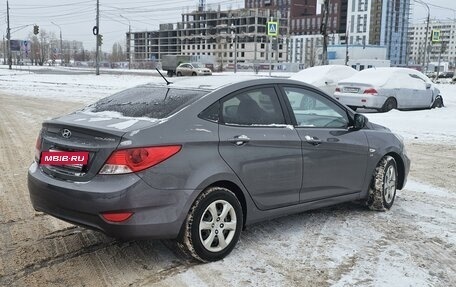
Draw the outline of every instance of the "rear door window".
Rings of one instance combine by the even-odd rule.
[[[264,125],[285,124],[285,120],[279,100],[274,88],[272,87],[262,87],[245,91],[227,99],[222,102],[222,113],[224,124],[241,125]]]
[[[126,117],[145,117],[159,119],[168,117],[187,106],[209,92],[207,91],[151,86],[141,86],[126,90],[102,99],[86,108],[82,111],[95,112],[100,112],[111,111],[120,113]]]

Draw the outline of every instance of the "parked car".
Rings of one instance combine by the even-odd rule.
[[[364,108],[377,109],[378,111],[385,112],[395,109],[410,109],[443,107],[443,99],[438,88],[433,84],[431,80],[422,73],[412,69],[404,68],[373,68],[364,70],[353,76],[339,82],[334,96],[343,103],[355,110],[360,107]]]
[[[212,75],[212,71],[204,66],[203,64],[199,63],[181,63],[176,69],[176,75],[179,76],[195,76],[208,75]]]
[[[327,94],[309,85],[288,79],[272,78],[245,80],[240,77],[221,76],[210,83],[204,80],[189,80],[167,85],[145,85],[126,90],[103,99],[81,110],[43,122],[36,144],[35,160],[28,169],[28,186],[33,207],[37,210],[75,224],[102,231],[110,236],[126,239],[171,238],[179,240],[178,247],[200,261],[216,261],[228,255],[236,244],[244,227],[253,223],[271,218],[348,201],[361,200],[372,210],[386,210],[392,207],[397,189],[402,189],[406,182],[410,164],[402,139],[386,128],[369,122],[365,116],[355,113]],[[48,159],[42,156],[49,151],[57,157],[64,152],[84,152],[88,155],[87,164],[44,164]]]
[[[324,65],[322,66],[316,66],[305,69],[297,73],[290,77],[290,79],[296,80],[316,86],[330,95],[334,95],[335,90],[338,82],[351,76],[355,75],[358,71],[349,66],[341,65]]]

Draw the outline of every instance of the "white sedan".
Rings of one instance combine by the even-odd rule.
[[[291,79],[299,81],[310,84],[319,88],[328,94],[332,96],[335,92],[336,86],[339,81],[354,75],[358,72],[354,69],[348,66],[340,65],[325,65],[323,66],[316,66],[305,69],[297,73],[290,77]]]
[[[339,101],[348,106],[354,110],[358,108],[372,108],[382,112],[386,112],[395,109],[407,109],[428,108],[443,107],[443,99],[440,92],[428,77],[421,73],[415,70],[406,68],[371,68],[360,72],[353,76],[339,82],[334,95]]]
[[[199,63],[181,63],[176,69],[176,75],[179,76],[197,76],[208,75],[212,75],[212,71],[204,66],[203,64]]]

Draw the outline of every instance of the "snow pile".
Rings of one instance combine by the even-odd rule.
[[[317,66],[305,69],[291,76],[290,79],[312,84],[318,83],[323,84],[327,80],[333,80],[335,84],[339,81],[347,78],[357,74],[356,70],[350,67],[341,65],[326,65],[324,66]]]

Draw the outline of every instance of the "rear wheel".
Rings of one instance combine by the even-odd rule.
[[[381,112],[387,112],[393,109],[396,109],[397,107],[397,102],[395,98],[391,97],[385,101],[385,102],[382,108],[381,107]]]
[[[437,96],[437,98],[435,99],[433,104],[431,108],[442,108],[444,106],[443,102],[443,98],[441,96]]]
[[[389,156],[384,156],[377,166],[374,172],[369,189],[369,192],[366,204],[371,210],[384,211],[390,209],[393,205],[396,194],[397,180],[398,176],[396,163],[393,157]]]
[[[243,224],[243,217],[241,205],[235,194],[226,188],[218,187],[210,187],[201,193],[193,205],[186,219],[183,231],[179,239],[179,247],[183,252],[200,261],[205,262],[220,260],[229,254],[235,246],[239,238]]]

